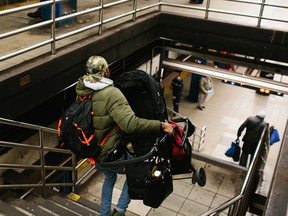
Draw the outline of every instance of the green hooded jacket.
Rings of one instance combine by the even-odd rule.
[[[157,120],[149,120],[136,117],[135,114],[129,105],[127,100],[120,90],[113,86],[113,81],[104,77],[99,81],[95,83],[88,83],[79,78],[76,88],[76,94],[79,96],[87,96],[97,90],[92,99],[93,119],[94,129],[97,139],[97,143],[99,146],[110,131],[110,133],[102,147],[100,155],[95,157],[94,160],[98,162],[104,158],[108,152],[112,151],[121,144],[125,144],[122,139],[124,132],[130,134],[154,134],[159,133],[162,127],[161,122]]]

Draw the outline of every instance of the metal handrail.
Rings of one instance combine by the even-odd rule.
[[[206,134],[206,128],[208,127],[204,126],[203,127],[201,130],[199,127],[195,127],[195,129],[196,129],[192,137],[189,139],[192,143],[192,149],[194,149],[194,144],[198,144],[198,148],[196,150],[199,152],[204,145],[205,138]],[[198,137],[198,142],[196,141],[196,137]],[[201,134],[197,134],[197,131],[201,132],[199,133]]]
[[[238,213],[241,204],[248,201],[244,200],[242,201],[243,198],[247,196],[249,184],[253,181],[252,177],[252,173],[253,171],[257,171],[257,167],[258,163],[257,163],[256,159],[261,160],[260,167],[266,164],[262,156],[261,158],[261,148],[265,147],[265,152],[265,157],[267,157],[269,149],[270,148],[266,148],[266,147],[269,143],[267,137],[269,124],[266,124],[265,128],[263,130],[259,141],[251,163],[250,165],[240,192],[240,194],[224,203],[220,205],[219,205],[205,213],[200,216],[210,216],[219,215],[219,214],[227,209],[229,209],[228,214],[228,216],[236,215],[240,215]],[[237,206],[237,208],[236,209],[233,207]]]
[[[263,16],[263,12],[265,7],[275,7],[284,9],[288,9],[288,6],[280,5],[279,4],[265,3],[265,0],[262,0],[262,2],[246,1],[232,0],[225,0],[228,1],[232,1],[236,3],[241,3],[259,5],[260,7],[259,15],[248,14],[210,8],[210,3],[213,0],[207,0],[206,6],[205,8],[201,7],[190,6],[163,2],[161,0],[157,3],[152,4],[141,8],[137,8],[137,0],[133,0],[133,9],[130,11],[108,19],[103,20],[103,10],[108,8],[122,4],[127,2],[130,0],[121,0],[106,4],[101,1],[99,6],[82,11],[60,17],[55,18],[55,4],[66,1],[67,0],[58,0],[52,1],[50,0],[42,2],[24,6],[5,10],[0,12],[0,16],[2,16],[22,11],[29,9],[37,8],[47,6],[51,6],[51,20],[46,21],[23,28],[8,32],[0,35],[0,39],[8,37],[26,31],[48,25],[51,25],[51,39],[47,40],[7,54],[0,56],[0,61],[2,61],[10,58],[24,53],[43,46],[50,43],[51,45],[51,53],[55,55],[56,51],[55,42],[74,35],[91,29],[99,26],[99,30],[98,34],[101,35],[102,31],[103,25],[130,15],[132,15],[132,21],[135,21],[137,16],[137,12],[143,11],[149,9],[153,7],[158,7],[158,11],[161,11],[162,6],[177,7],[185,9],[198,10],[205,11],[205,19],[209,18],[208,16],[209,12],[217,13],[240,16],[254,18],[258,19],[257,27],[260,27],[262,20],[265,20],[288,23],[288,20],[281,19],[277,19],[272,17],[267,17]],[[56,37],[55,34],[56,23],[82,15],[90,13],[95,11],[99,11],[99,22],[94,23],[88,26],[74,30]]]
[[[85,159],[77,165],[76,162],[76,155],[69,150],[50,147],[45,147],[43,141],[43,132],[46,132],[56,134],[59,132],[55,129],[22,122],[7,119],[3,118],[0,118],[0,124],[2,124],[24,128],[28,129],[37,130],[39,131],[39,145],[32,145],[20,143],[10,142],[4,141],[0,141],[0,146],[7,147],[16,148],[22,148],[32,150],[38,150],[40,153],[40,157],[41,165],[34,165],[12,164],[0,164],[0,169],[30,169],[41,170],[41,181],[36,184],[18,184],[0,185],[0,189],[23,188],[30,187],[31,189],[25,193],[24,197],[31,192],[34,188],[38,187],[42,187],[42,192],[43,198],[45,195],[45,187],[59,187],[71,186],[74,193],[77,187],[83,180],[87,176],[94,170],[95,166],[92,166],[78,181],[76,180],[77,170],[88,160]],[[66,154],[72,154],[67,159],[57,166],[49,166],[45,164],[44,156],[44,152],[56,152]],[[58,170],[67,171],[72,171],[72,183],[46,183],[46,180]],[[46,170],[53,170],[47,174],[46,175]],[[72,160],[72,165],[65,166],[70,163]]]

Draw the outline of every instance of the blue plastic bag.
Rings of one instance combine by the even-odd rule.
[[[279,141],[280,141],[280,139],[279,134],[277,129],[274,129],[270,137],[270,146]]]
[[[231,146],[225,153],[226,156],[229,157],[233,157],[236,147],[236,143],[234,142],[232,142]]]

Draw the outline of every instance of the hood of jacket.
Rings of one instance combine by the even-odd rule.
[[[78,79],[78,83],[76,87],[76,91],[77,95],[82,96],[90,95],[92,93],[96,90],[101,90],[109,86],[113,86],[113,80],[107,78],[103,78],[99,81],[93,82],[85,80],[83,80],[83,77]]]

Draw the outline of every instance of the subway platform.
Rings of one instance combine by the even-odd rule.
[[[265,121],[271,125],[274,124],[282,138],[288,115],[288,98],[286,94],[282,97],[274,95],[265,96],[257,94],[254,90],[222,83],[221,80],[213,79],[214,87],[214,94],[209,96],[204,104],[206,108],[202,111],[197,108],[197,103],[188,101],[189,90],[191,78],[191,74],[181,72],[184,79],[184,86],[183,95],[180,104],[179,114],[189,118],[194,125],[200,128],[206,125],[207,129],[204,146],[201,148],[200,153],[212,156],[216,158],[234,163],[232,159],[225,156],[225,152],[236,138],[238,128],[248,116],[253,116],[263,109],[266,111],[266,116]],[[212,208],[238,195],[241,189],[245,176],[201,161],[194,160],[192,156],[192,163],[195,168],[200,166],[204,168],[207,176],[207,181],[206,186],[200,187],[191,183],[191,179],[179,180],[174,180],[173,183],[174,190],[159,208],[155,209],[145,206],[141,200],[132,200],[128,208],[126,215],[156,216],[179,216],[183,215],[188,216],[200,215]],[[79,190],[79,195],[94,202],[100,204],[101,198],[101,192],[104,176],[101,172],[96,172],[91,179],[82,186]],[[267,196],[280,146],[280,141],[271,146],[264,172],[263,180],[257,193],[262,195]],[[113,197],[112,204],[116,205],[125,179],[125,175],[119,175],[113,193]],[[166,91],[165,97],[166,103],[169,108],[173,108],[172,101],[172,91]],[[176,175],[175,178],[186,176],[188,175]],[[227,215],[227,211],[219,215]],[[245,215],[253,215],[249,213]]]
[[[287,94],[282,97],[274,95],[265,96],[256,94],[253,90],[243,88],[222,83],[221,80],[213,79],[214,83],[214,94],[209,96],[205,104],[206,108],[202,111],[197,108],[197,104],[188,100],[191,74],[185,75],[184,82],[185,87],[180,105],[180,109],[179,114],[189,118],[193,124],[200,128],[206,125],[207,129],[204,146],[199,152],[208,155],[234,163],[231,159],[226,157],[224,153],[235,139],[237,133],[237,129],[248,116],[255,115],[261,110],[265,108],[266,114],[265,121],[273,125],[278,129],[281,139],[284,131],[288,115],[288,103]],[[200,215],[210,209],[238,195],[241,189],[245,176],[210,164],[191,159],[194,167],[204,167],[207,177],[207,183],[205,187],[200,187],[191,183],[191,179],[173,181],[174,191],[162,204],[157,210],[143,205],[142,201],[132,200],[126,214],[128,216],[138,215],[145,216],[161,215],[169,216],[175,215],[179,216],[183,215],[188,216]],[[0,54],[2,55],[23,47],[50,37],[49,29],[44,29],[29,31],[22,34],[24,35],[17,35],[13,38],[2,39],[0,43],[2,48]],[[101,200],[101,191],[104,175],[100,172],[96,172],[88,182],[79,188],[79,195],[94,202],[100,204]],[[279,150],[280,143],[276,143],[270,149],[266,166],[264,172],[264,179],[257,193],[267,196],[270,184]],[[35,24],[39,22],[39,19],[37,20],[27,17],[27,10],[16,15],[11,15],[6,17],[2,17],[1,25],[3,32],[26,26],[26,23]],[[4,61],[0,61],[0,71],[4,71],[12,67],[46,53],[50,51],[50,44],[46,46],[12,58]],[[241,24],[250,24],[255,26],[255,19],[242,17],[212,14],[210,18],[221,19],[230,22],[235,22]],[[112,203],[115,205],[120,195],[122,186],[125,180],[125,176],[119,176],[114,190]],[[217,0],[212,2],[218,9],[225,10],[234,7],[230,2]],[[79,40],[85,35],[77,35],[77,36],[57,42],[57,47],[59,48]],[[277,18],[287,18],[287,13],[282,12],[277,9],[273,8],[265,13],[273,17],[277,15]],[[265,21],[263,27],[266,28],[278,28],[286,30],[288,25],[280,23],[277,27],[273,22]],[[172,93],[168,91],[165,96],[166,102],[168,107],[172,108]],[[253,10],[253,7],[246,7],[243,5],[234,9],[239,12],[245,12]],[[83,25],[92,21],[91,17],[83,17],[77,25]],[[58,29],[58,33],[66,33],[71,26],[67,26]],[[203,13],[199,11],[193,11],[193,15],[203,17]],[[84,3],[91,1],[84,1],[79,6],[84,7],[79,10],[87,9]],[[176,12],[183,12],[183,9],[171,8]],[[187,0],[182,0],[177,3],[189,4]],[[108,18],[114,15],[115,11],[110,11]],[[87,34],[93,35],[97,31],[91,30]],[[144,6],[147,1],[140,1]],[[227,215],[226,211],[219,215]],[[284,0],[279,0],[282,4],[284,4]],[[198,6],[205,7],[205,4]],[[165,10],[172,10],[166,7]],[[107,25],[107,29],[111,26]]]

